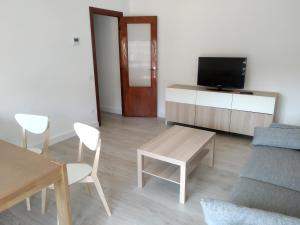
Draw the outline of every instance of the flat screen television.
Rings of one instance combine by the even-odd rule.
[[[219,89],[225,88],[232,89],[243,89],[244,85],[246,72],[247,58],[243,57],[237,57],[233,58],[227,57],[199,57],[198,68],[198,79],[197,84],[202,86],[213,87]]]

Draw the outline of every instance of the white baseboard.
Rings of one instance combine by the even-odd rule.
[[[67,130],[58,134],[51,135],[49,138],[49,146],[53,145],[68,139],[73,137],[76,135],[74,130],[72,128],[71,130]],[[122,111],[123,110],[114,108],[106,107],[101,106],[102,111],[107,112],[118,114],[122,115]],[[98,122],[92,122],[88,123],[85,123],[89,125],[97,128],[98,126]],[[161,118],[165,118],[165,113],[163,112],[158,112],[158,117]],[[41,143],[37,143],[32,146],[40,146],[43,144]]]
[[[122,109],[120,108],[108,107],[104,106],[100,106],[101,110],[101,111],[111,113],[122,115]],[[158,111],[157,116],[160,118],[165,118],[165,112],[159,112]]]
[[[66,131],[62,133],[51,136],[50,135],[49,142],[49,146],[53,145],[68,139],[74,137],[76,135],[74,130],[70,130]]]
[[[122,109],[120,108],[105,106],[101,105],[101,107],[100,105],[101,111],[111,113],[122,115]],[[165,118],[165,112],[161,112],[163,111],[157,113],[157,114],[159,118]]]
[[[111,113],[122,115],[122,109],[120,108],[111,107],[107,106],[100,106],[101,110],[101,111]]]
[[[165,118],[165,112],[158,112],[158,117],[161,118]]]
[[[76,136],[74,129],[70,129],[72,130],[67,130],[63,132],[58,134],[50,135],[49,140],[49,146],[53,145]],[[37,143],[29,146],[32,147],[42,147],[43,142],[41,142]],[[98,122],[93,122],[89,123],[85,123],[89,125],[97,128],[98,126]]]
[[[49,141],[49,146],[53,145],[68,139],[73,137],[77,135],[76,134],[74,130],[74,129],[70,130],[64,132],[57,135],[50,136]],[[97,128],[98,126],[98,122],[93,122],[89,123],[86,123],[86,124]]]

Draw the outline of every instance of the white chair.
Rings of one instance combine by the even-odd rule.
[[[107,214],[111,217],[111,213],[108,205],[102,188],[97,175],[98,168],[100,155],[101,144],[100,131],[90,126],[80,123],[75,123],[74,126],[75,131],[79,138],[80,139],[79,144],[78,159],[78,163],[71,163],[67,164],[68,183],[71,185],[77,183],[94,183],[100,198],[105,208]],[[91,151],[95,151],[95,155],[94,159],[93,166],[87,165],[89,164],[82,163],[82,143]],[[43,209],[46,209],[47,200],[42,198]],[[53,190],[54,186],[52,185],[48,187]],[[42,197],[46,198],[46,195]]]
[[[15,118],[18,123],[22,128],[22,146],[23,148],[31,151],[38,154],[42,154],[47,156],[48,152],[49,129],[49,121],[48,117],[44,116],[27,114],[17,114],[16,113]],[[28,148],[27,142],[27,132],[34,133],[32,134],[44,135],[43,145],[42,149],[36,148]],[[27,210],[30,211],[31,209],[30,202],[30,198],[27,198],[26,201],[27,206]],[[46,190],[42,190],[42,195],[44,195]]]

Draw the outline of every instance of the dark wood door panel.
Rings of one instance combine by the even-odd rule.
[[[151,89],[150,87],[148,91],[144,90],[138,91],[140,90],[134,89],[129,89],[125,97],[125,100],[127,104],[125,104],[125,110],[126,116],[148,117],[155,117],[156,115],[156,102],[153,98],[153,94]]]
[[[126,116],[153,117],[157,117],[157,17],[151,16],[147,16],[145,17],[125,17],[121,18],[120,23],[120,34],[121,44],[120,48],[121,70],[122,101],[123,115]],[[127,28],[128,24],[150,24],[151,30],[151,35],[150,39],[151,43],[150,47],[151,53],[151,64],[149,69],[151,74],[151,85],[148,87],[138,87],[129,85],[129,74],[128,51],[128,35]]]

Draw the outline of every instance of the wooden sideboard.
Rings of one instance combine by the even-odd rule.
[[[277,93],[270,92],[252,91],[253,95],[245,94],[241,94],[239,89],[232,92],[217,91],[209,90],[205,87],[199,86],[173,85],[166,88],[166,121],[174,122],[207,128],[246,135],[253,136],[254,128],[258,126],[268,127],[274,120],[276,104],[278,97]]]

